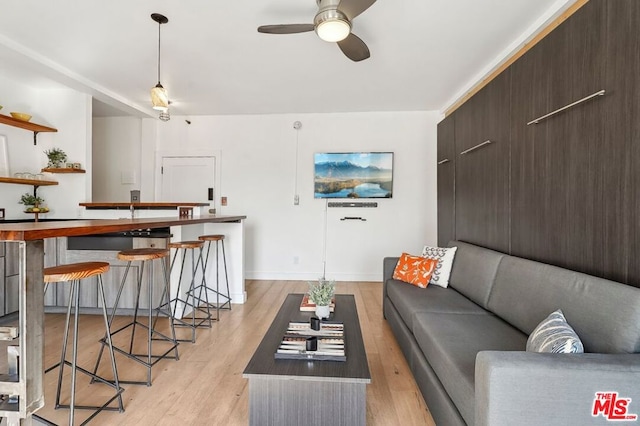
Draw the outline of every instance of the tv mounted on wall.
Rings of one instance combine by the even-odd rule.
[[[347,152],[343,153],[314,153],[314,188],[315,198],[391,198],[393,185],[393,152]]]

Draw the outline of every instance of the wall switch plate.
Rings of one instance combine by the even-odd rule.
[[[296,194],[294,197],[294,205],[299,205],[299,195]]]
[[[221,205],[223,206],[227,206],[227,198],[228,197],[224,196],[222,197],[221,198]]]

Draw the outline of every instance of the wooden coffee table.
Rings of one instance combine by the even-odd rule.
[[[249,379],[249,405],[250,425],[366,425],[366,386],[371,380],[356,307],[353,295],[336,295],[336,308],[332,320],[343,322],[344,326],[346,361],[342,362],[336,361],[276,360],[274,356],[290,321],[308,321],[314,314],[310,312],[299,312],[299,306],[304,294],[289,294],[244,371],[243,377]]]

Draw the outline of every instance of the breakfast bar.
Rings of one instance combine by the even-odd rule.
[[[233,303],[242,303],[244,299],[244,222],[245,216],[212,216],[186,217],[171,217],[129,219],[77,220],[58,222],[0,224],[0,242],[11,242],[19,245],[19,305],[17,371],[0,372],[0,394],[17,397],[17,403],[13,402],[16,398],[10,398],[0,403],[0,417],[6,417],[10,425],[19,424],[22,419],[30,419],[32,414],[44,405],[43,382],[44,322],[44,287],[43,278],[44,256],[44,239],[51,238],[77,236],[169,227],[173,236],[179,239],[189,238],[201,233],[224,233],[229,236],[231,260],[230,266],[230,283],[233,294],[242,295],[235,299]]]

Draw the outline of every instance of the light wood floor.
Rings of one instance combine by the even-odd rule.
[[[248,302],[242,305],[233,305],[232,311],[221,311],[221,320],[210,329],[198,329],[196,344],[180,343],[180,361],[162,360],[153,369],[153,385],[149,387],[137,385],[124,385],[123,398],[126,412],[102,412],[91,423],[99,425],[248,425],[248,382],[241,376],[245,367],[288,293],[305,293],[307,283],[290,281],[247,281]],[[381,297],[381,283],[357,283],[337,283],[337,292],[355,295],[372,381],[367,388],[367,425],[435,425],[386,321],[382,318]],[[104,332],[101,316],[84,315],[80,322],[80,365],[92,370],[100,345],[96,342]],[[45,366],[56,364],[59,357],[64,323],[63,314],[47,314],[45,324]],[[67,424],[68,410],[52,408],[57,380],[57,370],[45,375],[45,397],[48,404],[37,413],[60,425]],[[79,375],[77,395],[80,403],[92,403],[109,394],[110,389],[103,385],[91,384]],[[130,360],[117,356],[119,374],[121,378],[144,379],[144,368]],[[79,410],[77,416],[81,419],[87,418],[88,412]],[[106,375],[108,363],[103,361],[100,371]],[[68,400],[68,391],[63,394],[63,403]],[[126,317],[118,317],[118,321],[123,322]]]

